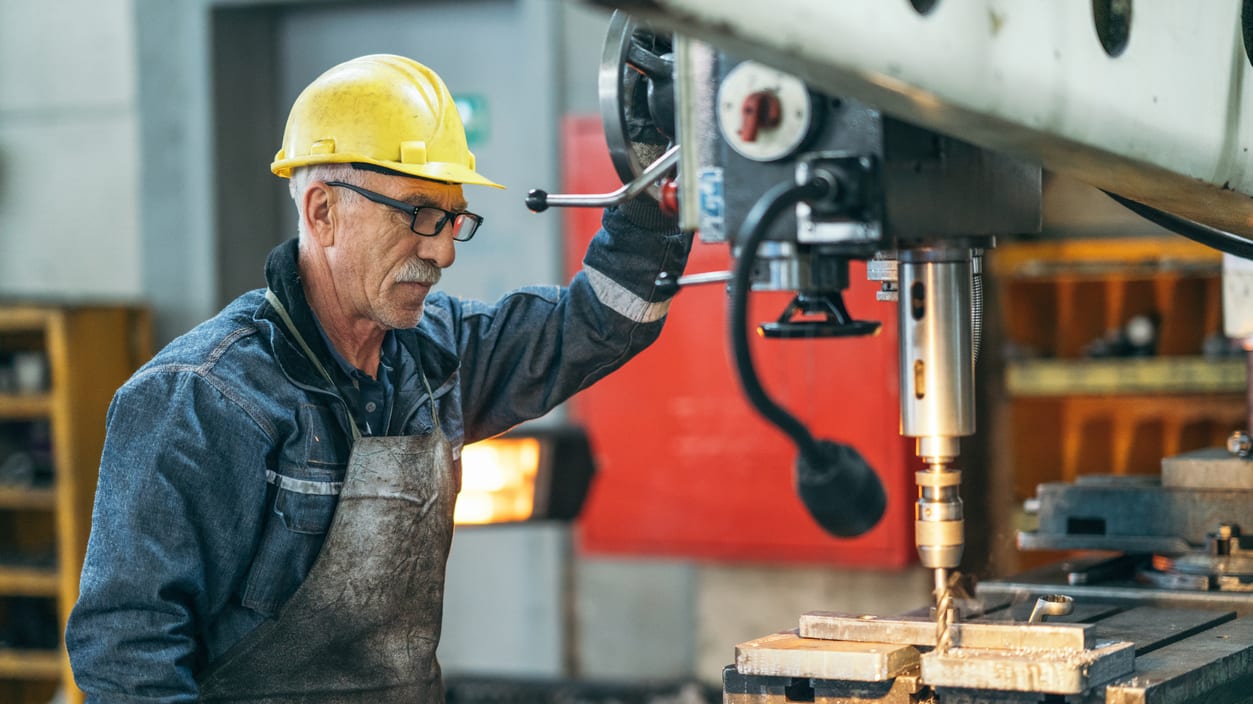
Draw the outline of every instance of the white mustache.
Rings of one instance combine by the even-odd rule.
[[[421,259],[414,259],[409,261],[401,271],[396,274],[395,283],[418,283],[423,285],[432,286],[439,282],[442,273],[440,267]]]

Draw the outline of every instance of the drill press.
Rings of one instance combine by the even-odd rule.
[[[798,295],[775,326],[761,325],[762,335],[859,334],[841,301],[849,259],[866,259],[870,269],[889,268],[880,300],[900,301],[901,434],[913,438],[925,468],[917,474],[915,538],[921,563],[935,572],[938,626],[922,611],[894,617],[818,612],[802,614],[798,628],[737,645],[735,665],[724,670],[724,700],[730,704],[775,704],[791,701],[892,702],[1156,701],[1246,701],[1253,621],[1189,609],[1163,609],[1150,599],[1104,604],[1096,596],[1124,598],[1097,584],[1067,621],[1040,623],[1037,612],[1060,617],[1075,605],[1067,594],[1046,592],[1028,617],[1017,596],[1058,585],[1008,583],[1002,597],[980,588],[981,613],[955,624],[950,575],[961,561],[964,544],[958,461],[961,436],[973,434],[973,361],[978,352],[978,250],[993,237],[1040,231],[1040,170],[986,150],[999,146],[1087,174],[1097,185],[1144,196],[1198,219],[1248,233],[1248,187],[1227,179],[1231,140],[1212,140],[1218,151],[1196,148],[1193,116],[1157,107],[1160,81],[1128,81],[1130,53],[1116,63],[1073,50],[1072,24],[1085,12],[1080,3],[1047,5],[1055,32],[1009,40],[1004,28],[1035,26],[998,6],[989,36],[974,31],[978,2],[959,12],[932,11],[936,3],[882,4],[788,0],[791,13],[758,3],[669,0],[629,5],[643,14],[726,45],[722,50],[676,35],[674,73],[680,223],[704,242],[728,242],[739,265],[747,257],[752,290],[795,290]],[[1040,519],[1054,548],[1117,538],[1089,513],[1067,513],[1081,500],[1100,503],[1110,487],[1093,484]],[[1137,26],[1191,39],[1195,16],[1228,37],[1229,7],[1207,16],[1191,9],[1175,18],[1160,13]],[[1130,29],[1130,3],[1090,4],[1102,47],[1114,59],[1112,34]],[[1233,525],[1222,523],[1209,564],[1227,563],[1240,544]],[[780,424],[806,456],[818,456],[812,436],[795,422]],[[1221,495],[1189,477],[1187,486],[1149,493],[1141,482],[1127,488],[1137,498],[1195,490]],[[1219,91],[1196,101],[1223,116],[1234,109],[1229,94]],[[1067,90],[1072,76],[1105,77],[1111,90]],[[1126,501],[1108,522],[1162,516]],[[1158,130],[1125,130],[1102,113],[1149,120]],[[1025,42],[1052,60],[1012,61]],[[1206,591],[1185,600],[1171,592],[1173,602],[1208,605],[1214,597]],[[809,189],[818,170],[838,175],[823,189]],[[794,214],[777,207],[781,194],[799,194]],[[1222,54],[1219,66],[1228,73],[1248,68]],[[608,76],[648,75],[649,70],[620,71],[615,61]],[[792,77],[752,60],[779,61]],[[951,39],[969,31],[982,41],[964,44]],[[791,313],[825,315],[815,326]],[[810,472],[831,477],[826,490],[841,482],[839,472]],[[901,52],[914,44],[944,50]],[[957,72],[936,71],[951,57]],[[1168,145],[1186,144],[1188,161]],[[1089,578],[1087,567],[1061,577]],[[1142,97],[1138,111],[1122,109]],[[1220,174],[1209,183],[1196,173]],[[725,273],[702,281],[730,281]],[[984,148],[962,143],[965,134]]]

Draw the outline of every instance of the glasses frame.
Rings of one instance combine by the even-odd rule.
[[[482,225],[483,216],[467,211],[452,211],[430,205],[413,205],[361,187],[356,185],[340,181],[326,181],[327,185],[349,189],[373,202],[399,210],[410,215],[409,229],[415,234],[426,237],[436,237],[448,226],[456,223],[457,218],[465,218],[470,226],[467,234],[460,235],[454,234],[453,239],[458,242],[470,241]],[[434,232],[422,232],[417,229],[417,219],[422,210],[433,210],[441,213],[441,217],[436,226]]]

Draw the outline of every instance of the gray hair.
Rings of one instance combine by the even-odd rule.
[[[316,181],[341,181],[355,184],[356,180],[352,176],[356,170],[349,164],[339,163],[330,163],[298,167],[293,169],[289,183],[289,192],[296,206],[298,214],[298,232],[302,237],[306,235],[303,208],[303,196],[309,185]],[[354,192],[344,189],[343,196],[349,199],[360,197]]]

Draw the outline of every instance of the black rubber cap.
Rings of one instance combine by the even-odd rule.
[[[854,448],[825,440],[817,440],[817,458],[802,456],[797,459],[797,490],[800,498],[815,521],[827,532],[837,537],[848,538],[859,536],[870,530],[879,522],[886,508],[886,495],[881,481],[870,465]]]
[[[543,212],[548,209],[548,203],[547,201],[548,193],[541,189],[533,189],[527,193],[526,206],[534,212],[538,213]]]
[[[661,272],[656,278],[654,282],[654,291],[660,298],[664,299],[672,297],[678,293],[680,286],[676,277],[666,272]]]

